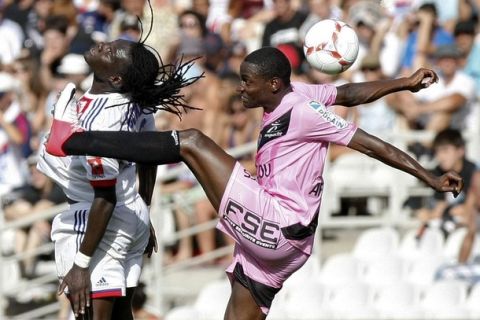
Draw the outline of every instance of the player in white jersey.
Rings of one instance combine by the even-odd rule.
[[[151,254],[154,236],[150,227],[147,207],[150,203],[156,174],[156,165],[139,165],[110,158],[87,156],[55,157],[41,149],[38,168],[61,185],[69,200],[70,208],[55,218],[52,227],[52,239],[55,243],[55,252],[58,275],[60,279],[59,295],[66,290],[76,317],[100,319],[132,319],[131,300],[140,276],[143,254],[146,250]],[[152,112],[160,109],[180,115],[182,108],[190,108],[181,101],[180,89],[199,78],[186,79],[185,74],[192,62],[175,65],[161,65],[154,53],[141,42],[135,43],[122,40],[117,40],[109,43],[101,43],[91,48],[84,56],[94,74],[92,86],[77,102],[74,98],[75,90],[74,84],[68,84],[59,97],[55,110],[70,104],[80,127],[87,131],[101,130],[138,132],[155,130]],[[136,185],[136,172],[137,168],[140,182],[138,193]]]
[[[459,193],[464,183],[458,174],[452,172],[436,177],[404,152],[364,131],[334,114],[330,107],[335,104],[350,106],[371,102],[389,93],[402,90],[418,91],[435,82],[437,77],[431,69],[420,69],[409,77],[382,81],[348,84],[342,86],[291,84],[288,59],[277,49],[265,47],[249,54],[242,63],[240,70],[242,81],[239,90],[244,106],[248,108],[263,107],[264,113],[256,158],[257,178],[253,176],[210,139],[197,130],[190,129],[178,132],[160,132],[151,134],[120,132],[79,132],[70,126],[76,119],[62,116],[55,118],[46,151],[56,154],[95,154],[154,164],[167,163],[181,160],[187,164],[199,181],[220,217],[219,227],[236,241],[233,263],[226,269],[232,284],[232,291],[224,319],[265,319],[273,299],[285,280],[305,263],[311,252],[323,188],[323,170],[329,142],[340,143],[417,177],[437,191]],[[127,141],[133,148],[122,148]]]

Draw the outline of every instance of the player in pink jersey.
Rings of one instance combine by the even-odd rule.
[[[352,106],[370,102],[390,93],[402,90],[418,91],[434,83],[438,77],[430,69],[420,69],[410,77],[382,81],[346,84],[338,87],[327,85],[310,85],[290,83],[290,71],[288,59],[276,48],[264,47],[249,54],[242,63],[240,71],[242,82],[239,90],[244,106],[248,108],[263,107],[264,113],[256,158],[257,176],[253,176],[210,139],[197,130],[134,133],[122,132],[78,132],[72,124],[76,122],[75,116],[56,116],[47,145],[47,151],[60,156],[67,154],[86,154],[107,156],[147,164],[162,164],[178,161],[184,161],[196,176],[220,217],[219,228],[236,240],[233,263],[226,269],[232,283],[232,292],[225,315],[225,319],[264,319],[275,295],[281,288],[284,281],[304,264],[310,255],[318,217],[323,186],[322,174],[329,142],[333,142],[350,147],[419,178],[437,191],[458,193],[462,189],[463,181],[455,172],[449,172],[439,177],[434,176],[404,152],[356,127],[333,113],[330,106],[334,104]]]

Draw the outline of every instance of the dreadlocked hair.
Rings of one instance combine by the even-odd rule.
[[[188,78],[185,76],[194,63],[197,58],[186,61],[182,58],[170,64],[164,64],[158,52],[152,47],[145,44],[145,42],[152,32],[153,24],[153,11],[150,0],[148,0],[151,13],[151,19],[149,29],[144,39],[142,39],[132,45],[131,54],[132,63],[124,70],[122,91],[130,93],[131,103],[138,105],[144,113],[154,113],[159,110],[170,112],[181,118],[182,112],[188,112],[188,110],[199,109],[188,105],[184,99],[184,95],[180,93],[181,89],[195,82],[204,76],[204,74]],[[139,17],[137,17],[141,28],[141,39],[143,34],[143,26]]]

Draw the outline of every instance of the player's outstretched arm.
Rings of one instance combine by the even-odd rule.
[[[348,83],[337,87],[337,96],[334,104],[350,107],[371,102],[376,100],[388,94],[404,90],[415,92],[428,87],[432,84],[438,81],[438,75],[431,69],[421,68],[411,75],[412,76],[394,79],[355,83]]]
[[[390,144],[376,137],[371,135],[358,128],[348,146],[348,147],[358,151],[378,160],[392,167],[396,168],[412,175],[421,180],[437,191],[442,192],[452,192],[456,197],[463,187],[463,180],[457,173],[450,171],[439,177],[434,175],[423,167],[414,159],[404,152]]]

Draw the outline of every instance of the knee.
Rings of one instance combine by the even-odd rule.
[[[200,130],[196,129],[188,129],[179,132],[180,146],[180,155],[183,157],[190,155],[195,154],[196,151],[201,150],[203,145],[207,138]]]

